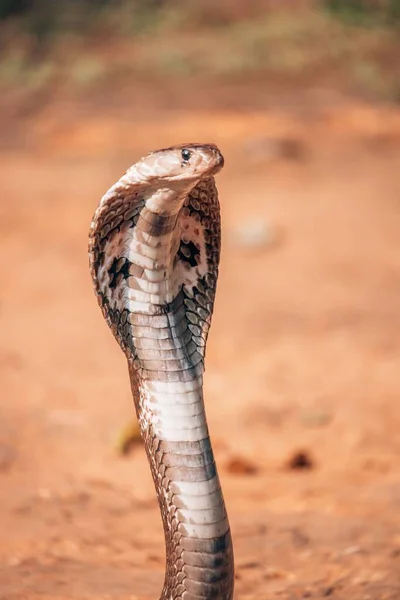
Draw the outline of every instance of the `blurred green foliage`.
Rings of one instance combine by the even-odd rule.
[[[0,18],[4,19],[13,15],[22,14],[30,10],[30,6],[31,2],[28,0],[0,0]]]
[[[23,87],[30,90],[64,83],[75,88],[83,88],[137,76],[170,77],[204,76],[231,79],[253,74],[263,74],[266,82],[271,79],[288,83],[319,81],[323,84],[348,86],[374,97],[398,102],[400,98],[400,0],[280,0],[272,4],[266,0],[197,0],[192,2],[181,0],[0,0],[0,85]]]
[[[160,0],[23,0],[0,0],[0,20],[16,20],[20,28],[25,31],[36,36],[38,40],[43,41],[59,33],[80,32],[86,31],[109,24],[110,28],[114,26],[115,33],[125,33],[124,27],[128,24],[139,31],[145,30],[149,24],[153,24],[157,19],[158,13],[167,2]]]
[[[331,13],[345,20],[359,25],[368,26],[395,26],[399,25],[400,19],[400,0],[325,0],[325,5]]]
[[[207,0],[197,0],[193,2],[178,0],[0,0],[0,19],[19,19],[21,25],[41,39],[60,31],[77,30],[107,22],[120,25],[123,29],[128,27],[136,32],[145,30],[158,24],[159,20],[171,14],[197,21],[198,25],[214,26],[237,20],[238,12],[242,20],[266,13],[268,3],[262,0],[250,2],[248,6],[244,4],[237,10],[243,0],[226,0],[220,3]],[[342,19],[362,26],[385,25],[398,25],[400,18],[400,0],[320,0],[319,7]],[[297,1],[287,3],[281,2],[280,10],[289,11],[297,9]],[[318,8],[318,2],[310,0],[308,8]],[[300,4],[304,8],[305,4],[303,0]]]

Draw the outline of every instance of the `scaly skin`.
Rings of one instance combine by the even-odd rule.
[[[136,163],[102,198],[91,225],[89,246],[90,266],[96,294],[105,319],[127,358],[132,391],[138,419],[159,502],[166,540],[166,574],[161,600],[181,599],[185,600],[216,599],[231,600],[233,593],[234,570],[232,544],[229,525],[208,431],[203,399],[203,380],[205,347],[212,314],[217,280],[220,249],[220,217],[217,191],[213,176],[223,167],[223,158],[217,147],[211,144],[188,144],[153,152]]]

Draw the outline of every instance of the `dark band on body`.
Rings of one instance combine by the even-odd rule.
[[[176,227],[178,216],[178,214],[170,215],[162,215],[149,210],[144,206],[141,212],[137,225],[139,229],[148,234],[155,237],[159,237],[171,233]]]

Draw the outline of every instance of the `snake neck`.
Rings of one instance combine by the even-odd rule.
[[[233,553],[229,525],[207,426],[202,391],[202,376],[196,376],[183,382],[171,382],[160,378],[143,381],[136,399],[137,414],[158,498],[164,529],[166,548],[166,575],[161,600],[181,597],[190,600],[217,598],[229,600],[232,596],[233,586]],[[137,390],[137,373],[131,364],[130,369],[133,390]]]

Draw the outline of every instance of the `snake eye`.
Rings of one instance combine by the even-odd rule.
[[[187,162],[190,159],[191,153],[188,149],[184,148],[183,150],[182,148],[181,154],[183,161]]]

